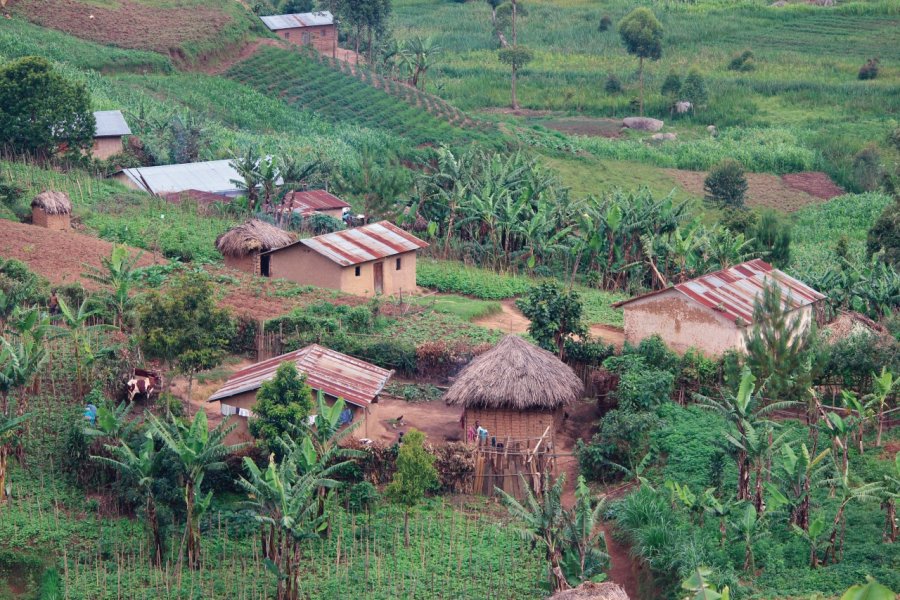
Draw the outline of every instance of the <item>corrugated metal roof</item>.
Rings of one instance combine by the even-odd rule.
[[[294,361],[300,372],[306,374],[308,383],[314,390],[321,391],[329,396],[342,398],[347,402],[360,407],[367,407],[381,392],[394,371],[384,369],[358,359],[318,345],[313,344],[302,349],[263,361],[250,366],[232,375],[221,389],[210,397],[209,401],[221,400],[242,393],[259,389],[263,382],[273,379],[277,369],[283,362]]]
[[[219,194],[190,189],[177,192],[168,192],[161,195],[166,201],[176,204],[186,201],[193,201],[203,206],[207,206],[217,202],[229,203],[235,199],[223,194]]]
[[[288,206],[289,209],[305,214],[311,213],[319,210],[338,209],[342,209],[351,206],[346,202],[324,190],[309,190],[307,191],[297,191],[293,192],[290,204]]]
[[[753,322],[753,310],[756,299],[761,296],[765,286],[775,282],[780,286],[782,297],[782,305],[792,310],[811,304],[827,297],[796,279],[777,269],[760,259],[755,259],[727,269],[708,274],[663,290],[655,291],[612,305],[616,307],[624,306],[632,302],[666,292],[673,289],[704,306],[722,313],[731,320],[740,320],[748,324]]]
[[[342,266],[350,266],[428,247],[427,243],[387,221],[382,221],[373,224],[299,240],[294,243],[304,245]],[[269,251],[273,253],[281,251],[294,245],[291,245]]]
[[[110,111],[96,111],[93,113],[96,123],[96,129],[94,137],[114,137],[128,135],[132,133],[121,111],[116,110]]]
[[[280,15],[262,16],[261,19],[268,28],[273,31],[305,27],[316,26],[332,25],[334,21],[332,14],[328,11],[319,11],[321,12],[300,13]]]
[[[240,191],[232,180],[243,180],[231,165],[229,160],[212,161],[150,167],[142,167],[123,169],[123,173],[138,186],[153,194],[161,194],[191,190],[229,195]]]

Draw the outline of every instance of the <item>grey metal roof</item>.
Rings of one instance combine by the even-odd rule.
[[[243,179],[231,165],[231,160],[222,160],[149,167],[125,168],[121,172],[142,189],[154,194],[161,194],[191,190],[228,195],[238,193],[240,189],[231,181]]]
[[[327,11],[319,11],[321,12],[304,13],[264,16],[260,17],[266,26],[273,31],[305,27],[316,26],[332,25],[334,21],[332,14]]]
[[[132,133],[121,111],[117,110],[109,111],[95,111],[93,114],[96,121],[96,128],[95,137],[116,137],[125,135],[129,135]]]

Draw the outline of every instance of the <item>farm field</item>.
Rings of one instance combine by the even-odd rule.
[[[357,2],[270,0],[11,0],[0,5],[0,600],[189,599],[560,600],[556,592],[587,598],[775,600],[893,600],[900,591],[900,219],[900,4],[895,0],[650,2],[566,0],[361,0]],[[236,179],[200,182],[176,202],[129,188],[110,177],[122,169],[227,159]],[[308,10],[333,12],[340,48],[332,55],[296,46],[327,31],[272,33],[258,17]],[[111,158],[92,157],[91,111],[121,111],[131,131]],[[293,240],[327,233],[335,236],[271,254]],[[640,111],[659,122],[622,122]],[[510,108],[514,72],[520,107]]]

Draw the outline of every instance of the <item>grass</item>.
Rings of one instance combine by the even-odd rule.
[[[579,286],[575,286],[583,302],[583,319],[589,325],[599,324],[620,327],[624,324],[623,310],[611,307],[613,303],[626,299],[628,295],[617,292],[612,292]]]
[[[423,258],[417,261],[417,285],[433,289],[440,292],[462,294],[485,300],[499,300],[518,296],[528,291],[534,282],[528,277],[495,273],[490,270],[467,266],[457,262]]]
[[[489,316],[501,312],[501,304],[496,301],[482,300],[451,294],[419,296],[411,301],[415,304],[428,307],[439,313],[454,315],[465,321],[471,321]]]

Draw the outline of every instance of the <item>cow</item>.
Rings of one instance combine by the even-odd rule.
[[[128,398],[129,402],[133,402],[135,398],[138,394],[144,394],[148,399],[155,390],[153,378],[147,376],[135,375],[127,382]]]

